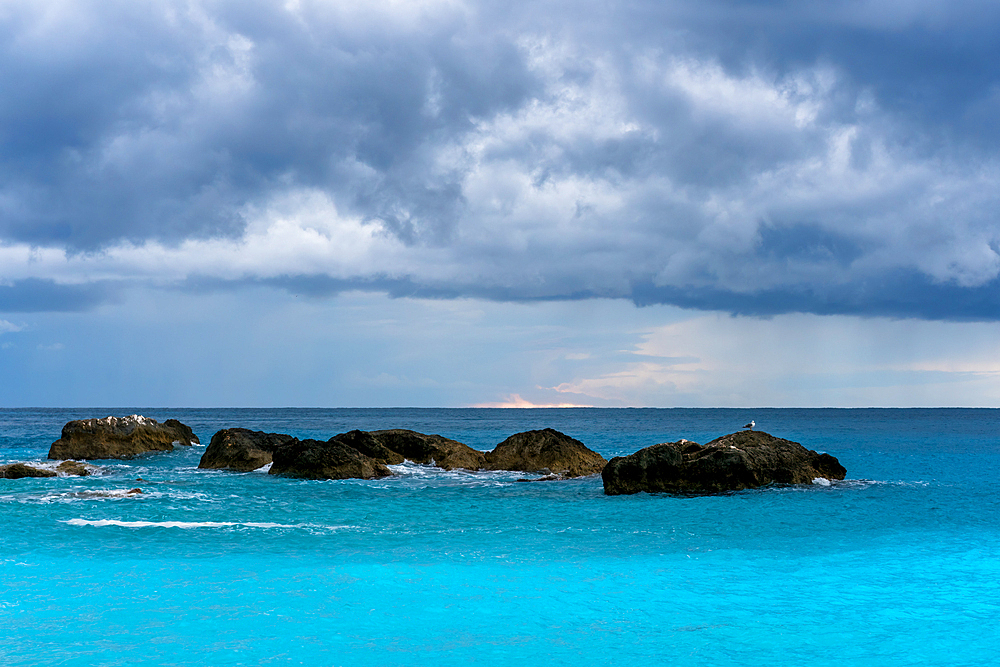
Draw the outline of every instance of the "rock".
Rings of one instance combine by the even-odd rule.
[[[161,424],[155,420],[138,415],[119,418],[111,416],[101,419],[75,420],[67,423],[62,430],[62,437],[53,443],[48,454],[48,459],[126,459],[151,451],[172,451],[175,443],[189,446],[194,442],[199,442],[188,427],[173,419]]]
[[[94,474],[99,468],[78,461],[70,460],[60,462],[56,467],[56,472],[69,476],[88,476]]]
[[[134,495],[141,494],[144,492],[139,488],[134,488],[125,493],[127,494],[125,495]]]
[[[57,472],[50,470],[37,468],[21,463],[14,463],[10,464],[0,465],[0,478],[11,479],[19,479],[28,477],[32,478],[57,477]]]
[[[272,454],[274,450],[295,440],[291,435],[268,433],[241,428],[221,429],[214,434],[199,463],[199,469],[224,469],[242,472],[252,471],[272,462]]]
[[[602,475],[606,495],[615,495],[648,492],[711,493],[753,488],[771,484],[811,484],[815,478],[844,479],[846,471],[835,457],[810,451],[798,443],[775,437],[762,431],[741,431],[717,439],[703,446],[690,441],[657,444],[625,457],[615,457],[607,464]]]
[[[193,432],[191,428],[175,419],[169,419],[162,423],[164,427],[171,428],[180,433],[184,436],[178,439],[181,443],[189,445],[194,444],[201,444],[199,439]]]
[[[389,449],[400,454],[406,459],[415,463],[432,464],[445,470],[460,468],[475,470],[485,467],[485,457],[483,452],[474,449],[460,442],[437,435],[428,435],[405,429],[393,429],[370,432],[373,436]]]
[[[295,440],[273,451],[273,462],[269,474],[311,479],[340,479],[355,478],[370,479],[391,476],[391,472],[386,466],[350,446],[339,441],[335,437],[326,442],[314,440]]]
[[[493,451],[485,453],[485,468],[489,470],[509,470],[557,474],[565,478],[600,473],[607,462],[601,455],[589,449],[581,442],[551,428],[514,434],[498,445]]]
[[[330,441],[336,441],[348,446],[379,463],[386,465],[393,465],[403,463],[404,456],[398,452],[388,447],[371,433],[358,430],[354,430],[334,436]]]

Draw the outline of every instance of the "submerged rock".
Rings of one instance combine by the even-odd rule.
[[[490,470],[504,470],[534,472],[540,472],[547,475],[554,474],[565,478],[582,476],[601,472],[607,462],[601,455],[589,449],[582,442],[553,429],[547,428],[543,430],[529,431],[513,435],[502,442],[493,451],[485,453],[485,469]]]
[[[56,477],[57,473],[51,470],[38,468],[19,462],[10,464],[0,465],[0,478],[10,479],[35,478]]]
[[[391,429],[370,432],[369,433],[389,449],[399,454],[407,460],[422,464],[433,464],[445,470],[460,468],[472,470],[477,470],[485,466],[485,457],[483,452],[474,449],[460,442],[437,435],[427,435],[407,429]]]
[[[79,461],[69,460],[60,462],[56,467],[56,472],[69,476],[90,476],[100,469],[95,466],[88,465]]]
[[[119,418],[111,416],[101,419],[72,420],[63,427],[61,438],[53,443],[48,454],[48,459],[126,459],[151,451],[172,451],[175,443],[188,446],[199,441],[190,428],[176,420],[171,419],[161,424],[155,420],[138,415]]]
[[[16,479],[27,477],[45,478],[58,476],[60,474],[68,476],[88,476],[101,469],[78,461],[66,460],[58,464],[54,470],[46,468],[39,468],[22,463],[0,465],[0,478]]]
[[[613,457],[601,473],[606,495],[631,494],[641,492],[711,493],[754,488],[770,484],[811,484],[814,479],[845,479],[846,470],[835,457],[810,450],[798,443],[776,437],[761,431],[741,431],[714,440],[706,445],[684,440],[653,445],[625,457]]]
[[[295,440],[273,451],[273,462],[269,474],[311,479],[342,479],[353,478],[370,479],[391,476],[391,472],[385,465],[362,453],[353,447],[338,440],[336,436],[325,442],[314,440]]]
[[[197,467],[204,469],[223,469],[242,472],[249,472],[271,463],[274,450],[295,440],[291,435],[268,433],[241,428],[221,429],[214,434]]]

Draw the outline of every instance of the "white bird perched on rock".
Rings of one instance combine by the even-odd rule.
[[[753,430],[753,429],[755,425],[755,421],[751,420],[752,421],[747,424],[745,424],[744,428],[746,429]]]

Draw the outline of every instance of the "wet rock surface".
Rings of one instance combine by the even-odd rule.
[[[273,462],[268,474],[310,479],[346,479],[351,478],[372,479],[390,476],[391,472],[385,465],[339,440],[335,437],[325,442],[311,439],[301,440],[294,440],[276,449],[273,453]]]
[[[86,464],[79,461],[68,460],[60,462],[56,467],[56,471],[61,474],[69,476],[89,476],[98,472],[100,468]]]
[[[432,464],[445,470],[461,469],[476,470],[485,467],[485,457],[483,452],[474,449],[460,442],[437,435],[428,435],[405,429],[389,429],[391,430],[372,431],[371,435],[388,448],[398,453],[407,460],[422,464]]]
[[[23,463],[18,462],[9,464],[0,465],[0,479],[44,478],[47,477],[56,477],[57,473],[51,470],[33,467]]]
[[[493,451],[485,453],[485,469],[534,472],[568,478],[600,473],[607,462],[602,456],[586,447],[582,442],[551,428],[529,431],[513,435],[502,442]]]
[[[53,443],[48,454],[48,459],[127,459],[152,451],[173,451],[175,443],[188,446],[199,441],[190,428],[176,420],[170,419],[163,423],[138,415],[132,415],[127,417],[108,417],[101,419],[76,420],[69,422],[63,427],[61,438]]]
[[[273,453],[277,448],[295,440],[292,436],[284,434],[268,433],[241,428],[230,428],[220,430],[214,434],[199,463],[199,469],[222,469],[241,472],[249,472],[271,463]]]
[[[384,465],[394,465],[403,463],[405,459],[404,455],[388,447],[372,433],[358,430],[354,430],[335,436],[331,439],[353,448],[362,454]]]
[[[835,457],[810,450],[798,443],[773,436],[764,432],[747,430],[720,437],[704,446],[687,440],[653,445],[625,457],[613,457],[602,472],[605,494],[610,495],[631,494],[641,492],[713,493],[761,487],[770,484],[811,484],[815,478],[843,480],[847,472]]]
[[[356,430],[336,435],[325,442],[313,439],[299,440],[289,435],[230,428],[216,432],[198,467],[246,472],[271,463],[270,474],[313,479],[379,478],[393,474],[387,466],[400,464],[407,460],[416,463],[434,465],[445,470],[453,469],[523,471],[543,474],[547,481],[599,473],[606,463],[604,458],[575,439],[552,429],[518,433],[502,442],[491,452],[478,451],[460,442],[438,435],[429,435],[406,429],[390,429],[367,432]]]

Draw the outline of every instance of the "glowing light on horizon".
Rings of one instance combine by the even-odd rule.
[[[587,405],[568,403],[552,403],[540,404],[534,403],[523,398],[518,394],[511,394],[506,397],[506,400],[498,402],[474,404],[470,407],[479,408],[572,408],[595,407],[591,405]]]

